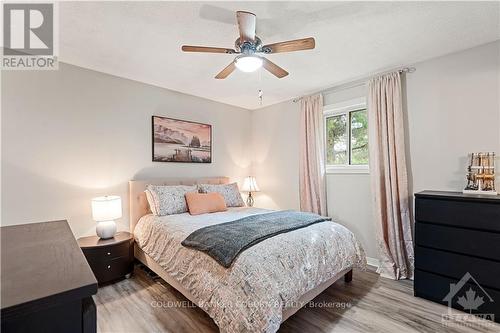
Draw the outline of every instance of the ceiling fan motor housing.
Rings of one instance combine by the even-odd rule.
[[[241,53],[245,55],[250,55],[254,54],[258,52],[262,52],[262,43],[261,39],[256,36],[254,41],[250,41],[244,40],[242,43],[241,38],[238,38],[235,42],[235,48]]]

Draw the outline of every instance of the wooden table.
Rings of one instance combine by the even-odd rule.
[[[1,332],[96,332],[96,308],[91,296],[97,292],[97,282],[66,221],[47,222],[1,227],[1,294],[2,298],[1,311]]]

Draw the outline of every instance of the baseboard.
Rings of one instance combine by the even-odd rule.
[[[366,257],[368,265],[376,268],[376,272],[382,277],[393,280],[395,279],[391,276],[382,271],[381,266],[380,260],[376,258],[368,257]],[[413,280],[413,278],[409,279],[412,280]]]
[[[367,263],[368,265],[376,267],[377,271],[379,269],[380,265],[380,260],[376,258],[368,257],[366,257],[367,261]]]

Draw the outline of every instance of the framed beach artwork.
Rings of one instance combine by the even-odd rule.
[[[152,160],[158,162],[172,162],[195,163],[212,163],[212,150],[211,146],[212,136],[212,125],[158,116],[152,116]]]

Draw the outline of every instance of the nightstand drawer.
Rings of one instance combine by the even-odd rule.
[[[134,256],[133,251],[133,235],[127,232],[119,232],[109,239],[101,239],[95,236],[83,237],[77,240],[99,284],[105,283],[125,277],[128,274],[132,273]]]
[[[95,262],[90,265],[99,283],[102,283],[114,280],[123,277],[127,274],[131,273],[133,268],[133,262],[128,256],[107,261]]]
[[[115,245],[98,248],[94,248],[84,249],[83,251],[89,263],[107,261],[121,257],[126,257],[131,256],[131,252],[130,252],[132,248],[129,241],[127,241]]]

